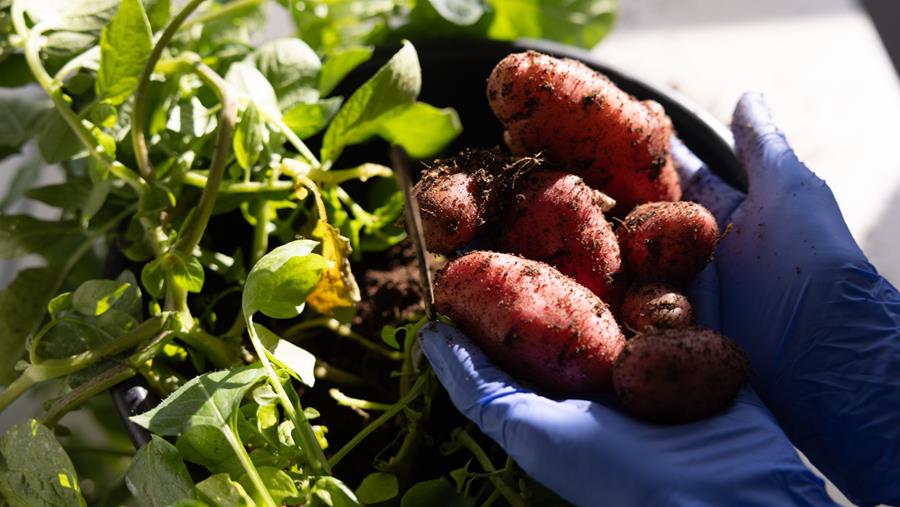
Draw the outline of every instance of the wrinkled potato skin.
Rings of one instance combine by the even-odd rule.
[[[680,328],[690,326],[693,321],[693,313],[691,305],[687,297],[670,285],[658,283],[633,284],[625,294],[621,309],[621,320],[625,328],[639,333],[656,329]]]
[[[528,154],[540,152],[551,161],[582,177],[592,187],[612,196],[619,203],[614,213],[621,217],[637,204],[654,201],[678,201],[681,195],[680,181],[669,154],[672,124],[659,104],[651,101],[639,101],[616,87],[609,79],[577,61],[552,57],[530,51],[507,56],[494,69],[488,80],[488,99],[495,114],[507,130],[503,137],[514,154]]]
[[[636,336],[629,341],[615,362],[613,373],[614,389],[619,400],[627,411],[635,416],[649,421],[667,423],[681,423],[711,416],[727,408],[737,395],[740,388],[749,379],[750,369],[745,355],[735,343],[715,331],[698,327],[691,327],[650,332]]]
[[[499,244],[503,250],[548,263],[591,290],[611,307],[618,308],[627,282],[617,239],[610,224],[605,218],[603,212],[605,196],[587,186],[579,176],[555,171],[532,171],[518,180],[512,192],[514,197],[505,205],[500,224]]]
[[[654,202],[638,206],[627,215],[617,232],[622,255],[628,269],[640,281],[658,281],[681,285],[691,282],[710,260],[718,242],[719,232],[714,216],[700,204],[689,202]]]
[[[479,345],[492,360],[511,374],[552,392],[568,393],[611,389],[612,364],[624,345],[625,339],[606,304],[590,291],[546,264],[508,254],[476,251],[451,261],[435,275],[434,296],[437,311],[451,318],[456,325]]]

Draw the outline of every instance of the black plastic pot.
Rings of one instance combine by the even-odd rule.
[[[652,99],[663,105],[681,139],[722,178],[737,188],[746,190],[746,176],[733,150],[731,134],[726,127],[676,92],[654,86],[607,65],[580,49],[544,41],[503,42],[476,40],[428,40],[415,43],[422,68],[423,88],[419,99],[436,106],[456,108],[465,130],[447,151],[452,152],[463,147],[492,147],[502,144],[502,128],[491,112],[486,97],[486,80],[493,67],[506,55],[531,49],[560,57],[576,59],[605,74],[625,91],[641,99]],[[134,378],[112,389],[113,400],[135,446],[139,447],[150,438],[146,431],[128,421],[128,417],[149,410],[158,402],[141,380]],[[348,76],[335,93],[347,96],[373,74],[396,51],[397,47],[384,47],[377,50],[373,58]],[[355,149],[351,157],[360,157],[360,162],[377,160],[387,163],[387,154],[382,143],[372,143],[368,149]]]

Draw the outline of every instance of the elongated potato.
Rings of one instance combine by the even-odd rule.
[[[451,253],[469,243],[480,233],[495,207],[495,177],[503,173],[509,159],[495,150],[464,150],[454,157],[435,161],[424,173],[412,191],[419,205],[426,247],[431,251],[438,253]]]
[[[622,255],[629,270],[638,279],[644,281],[659,281],[678,284],[691,282],[710,260],[718,242],[719,232],[714,216],[700,204],[689,202],[654,202],[638,206],[628,214],[617,232]]]
[[[650,332],[636,336],[629,341],[615,362],[613,373],[614,389],[619,400],[628,412],[646,420],[669,423],[685,422],[710,416],[726,408],[735,398],[741,386],[748,381],[750,373],[749,362],[736,343],[716,332],[699,326]]]
[[[691,305],[687,298],[675,288],[667,284],[655,283],[642,284],[638,283],[631,286],[624,296],[620,316],[623,326],[639,333],[659,329],[677,328],[690,326],[693,320],[693,313]]]
[[[546,262],[590,289],[611,307],[618,308],[627,282],[616,236],[604,215],[604,208],[609,205],[609,198],[586,185],[579,176],[555,171],[533,171],[519,178],[510,192],[512,199],[502,199],[504,209],[499,224],[499,243],[502,249],[532,259]]]
[[[624,345],[625,340],[607,305],[589,290],[546,264],[512,255],[481,251],[476,251],[451,261],[437,273],[434,282],[434,294],[437,311],[447,316],[480,346],[490,358],[512,375],[554,392],[577,392],[610,389],[612,363]]]
[[[515,154],[541,153],[550,160],[580,176],[591,186],[613,197],[618,202],[617,213],[621,217],[637,204],[654,201],[677,201],[681,195],[679,179],[669,155],[671,122],[659,104],[651,101],[639,101],[616,87],[609,79],[576,60],[561,59],[530,51],[506,56],[494,69],[488,80],[488,99],[495,114],[506,129],[505,140]]]

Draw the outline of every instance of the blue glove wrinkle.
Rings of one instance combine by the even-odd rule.
[[[612,396],[598,396],[601,402],[578,398],[554,400],[521,389],[517,383],[497,369],[469,339],[449,325],[429,325],[421,333],[422,347],[455,405],[497,443],[528,473],[569,501],[579,506],[612,505],[832,505],[818,479],[805,468],[769,412],[749,388],[743,389],[736,403],[722,415],[692,423],[673,426],[657,425],[635,420],[620,412]]]

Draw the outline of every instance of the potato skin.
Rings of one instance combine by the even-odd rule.
[[[503,210],[499,225],[499,244],[503,250],[548,263],[591,290],[612,308],[617,309],[627,284],[626,276],[617,239],[609,222],[605,219],[603,211],[607,197],[586,185],[581,177],[557,171],[532,171],[517,180],[511,192],[513,198],[503,200]]]
[[[629,270],[638,280],[670,282],[677,285],[691,282],[710,260],[718,242],[719,232],[714,216],[700,204],[689,202],[655,202],[640,205],[628,214],[617,232],[622,255]]]
[[[637,204],[654,201],[678,201],[681,195],[680,181],[669,154],[672,123],[659,104],[651,101],[639,101],[618,88],[607,78],[575,60],[554,58],[537,52],[529,51],[508,56],[498,63],[489,77],[487,93],[491,108],[506,130],[504,137],[513,154],[527,154],[540,152],[550,160],[582,177],[590,186],[610,195],[618,202],[617,213],[621,217]]]
[[[614,389],[619,400],[627,411],[635,416],[649,421],[667,423],[680,423],[708,417],[726,408],[736,397],[741,386],[748,381],[750,374],[749,363],[740,348],[732,341],[715,331],[698,327],[656,331],[636,336],[629,341],[615,362],[613,373]]]
[[[451,318],[456,325],[476,342],[492,360],[511,374],[552,392],[567,393],[610,389],[612,364],[624,345],[625,339],[606,304],[589,290],[546,264],[508,254],[476,251],[451,261],[435,275],[434,294],[437,311]]]
[[[690,326],[693,321],[693,312],[689,300],[673,286],[660,283],[652,283],[642,284],[638,283],[631,286],[625,294],[621,309],[620,317],[624,327],[629,328],[639,333],[659,329],[679,328]]]
[[[470,242],[481,232],[495,205],[495,177],[508,163],[507,158],[495,150],[464,150],[452,158],[436,160],[423,172],[422,177],[413,190],[413,195],[418,201],[426,246],[431,252],[448,254],[460,249]]]

